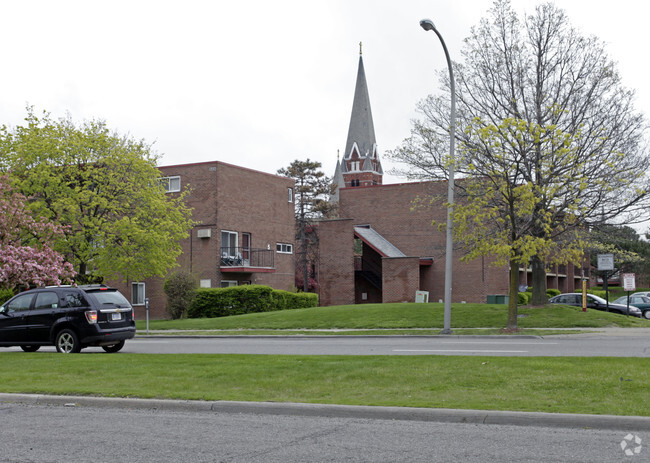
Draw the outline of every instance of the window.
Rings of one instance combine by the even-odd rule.
[[[35,309],[54,309],[58,308],[59,298],[55,292],[43,292],[37,294],[35,305]]]
[[[233,258],[237,256],[238,238],[237,232],[227,231],[222,230],[221,235],[221,246],[222,258]]]
[[[71,292],[64,295],[65,304],[68,307],[80,307],[89,306],[83,295],[79,292]]]
[[[293,203],[293,188],[288,188],[288,201],[289,203]]]
[[[163,187],[167,193],[176,192],[181,192],[181,187],[180,176],[172,176],[160,178],[160,182]]]
[[[211,279],[201,279],[200,282],[200,287],[203,288],[211,288]]]
[[[360,163],[360,161],[355,161],[351,162],[351,171],[359,171]]]
[[[282,253],[291,254],[293,253],[293,245],[291,244],[281,243],[277,243],[276,245],[276,249],[278,253]]]
[[[27,311],[30,307],[34,294],[28,294],[22,295],[17,297],[12,301],[5,306],[7,309],[7,313]]]
[[[133,282],[132,285],[132,298],[131,296],[132,305],[144,305],[145,301],[145,283],[141,282]]]
[[[221,288],[225,288],[233,286],[237,286],[237,281],[235,280],[222,280],[221,283]]]

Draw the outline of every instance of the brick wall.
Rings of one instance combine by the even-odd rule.
[[[319,303],[323,306],[349,304],[355,304],[354,271],[354,257],[353,250],[354,236],[353,221],[348,219],[323,221],[319,223],[319,260],[318,264],[319,284]]]
[[[446,236],[445,231],[437,228],[438,224],[446,224],[446,216],[447,182],[420,182],[383,185],[368,187],[344,188],[340,190],[340,217],[351,218],[355,225],[369,225],[409,257],[433,257],[434,263],[430,266],[421,266],[419,270],[419,289],[429,291],[431,302],[444,298],[444,285]],[[506,266],[492,267],[488,258],[480,258],[465,262],[460,262],[464,252],[460,249],[454,249],[452,288],[452,302],[485,302],[488,294],[508,294],[508,270]]]
[[[382,296],[383,302],[415,302],[415,292],[419,289],[420,270],[419,272],[419,257],[395,257],[391,258],[382,258]]]
[[[279,289],[291,290],[294,284],[294,254],[276,253],[276,242],[294,245],[294,204],[288,201],[288,188],[294,188],[294,180],[216,161],[201,163],[160,167],[161,176],[180,176],[182,190],[191,189],[185,203],[192,208],[192,219],[199,223],[191,230],[190,237],[181,241],[182,253],[177,260],[179,266],[171,271],[182,269],[192,272],[201,280],[209,281],[211,287],[221,287],[221,280],[232,280],[242,283],[263,284]],[[242,233],[250,233],[250,248],[270,249],[274,255],[275,272],[259,272],[233,273],[220,271],[221,245],[221,230],[236,232],[238,236],[238,246],[242,246]],[[145,279],[146,295],[150,300],[150,315],[151,319],[166,318],[166,297],[162,291],[163,277]],[[123,282],[110,282],[131,299],[131,281]],[[136,306],[136,317],[143,320],[145,312],[143,306]],[[210,238],[198,238],[199,230],[209,230]]]

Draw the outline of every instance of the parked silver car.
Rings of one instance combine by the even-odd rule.
[[[629,306],[629,314],[628,311],[628,306],[614,303],[608,304],[606,300],[598,296],[587,294],[587,308],[616,313],[623,315],[628,315],[638,317],[642,316],[641,310],[637,307],[632,305]],[[582,307],[582,293],[567,293],[565,294],[561,294],[550,299],[548,303],[570,305],[580,307]]]

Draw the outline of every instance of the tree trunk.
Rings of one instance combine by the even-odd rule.
[[[508,308],[508,315],[507,330],[517,330],[517,311],[518,295],[519,273],[519,264],[513,259],[510,260],[510,284]]]
[[[531,260],[532,266],[532,284],[533,290],[532,294],[531,305],[538,306],[545,305],[548,299],[546,292],[546,271],[545,264],[538,256],[534,256]]]

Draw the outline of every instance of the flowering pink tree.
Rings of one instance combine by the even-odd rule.
[[[26,207],[27,199],[22,195],[13,191],[5,177],[0,177],[0,288],[13,289],[20,285],[56,285],[75,276],[75,272],[71,264],[65,261],[63,256],[52,249],[50,244],[54,238],[63,235],[64,231],[63,227],[48,222],[42,219],[36,220],[32,217]]]

